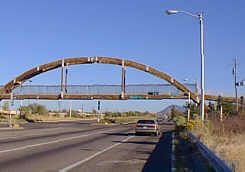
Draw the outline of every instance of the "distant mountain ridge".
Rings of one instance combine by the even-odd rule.
[[[156,114],[161,115],[167,115],[171,113],[171,109],[173,108],[177,111],[181,112],[185,112],[186,111],[184,107],[183,106],[175,105],[171,105],[167,107],[161,111]]]

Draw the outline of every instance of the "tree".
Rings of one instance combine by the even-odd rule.
[[[177,112],[174,107],[172,107],[170,112],[170,116],[173,120],[174,116],[175,118],[177,114],[176,115]]]
[[[207,113],[213,113],[211,112],[215,111],[215,105],[213,103],[209,102],[207,110]]]
[[[236,105],[231,103],[223,103],[222,107],[223,105],[223,111],[225,116],[232,116],[237,114],[236,111]]]
[[[220,96],[218,96],[217,103],[218,109],[220,109],[220,108],[224,103],[224,101],[222,97]]]
[[[40,105],[40,104],[35,103],[33,104],[28,105],[28,106],[30,113],[35,114],[37,114],[42,115],[47,114],[48,111],[47,110],[45,106],[44,105]]]
[[[22,106],[19,108],[20,114],[20,119],[24,119],[26,115],[31,113],[31,111],[29,107],[27,106]]]
[[[200,113],[200,106],[193,103],[191,103],[190,106],[190,113],[192,118],[196,118],[196,115],[198,115],[199,117]]]

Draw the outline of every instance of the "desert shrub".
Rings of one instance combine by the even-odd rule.
[[[192,116],[192,119],[195,120],[200,120],[200,115],[196,113],[195,112]]]
[[[71,113],[71,117],[75,118],[79,118],[80,116],[78,112],[76,111],[72,111]],[[68,114],[69,114],[69,113],[68,112]]]
[[[27,106],[29,107],[32,114],[37,114],[42,115],[47,114],[48,111],[47,110],[45,106],[43,105],[38,104],[34,103],[35,104],[31,104]]]
[[[123,113],[122,112],[121,117],[125,118],[129,116],[128,115],[127,113]]]
[[[106,112],[104,113],[106,118],[111,118],[112,116],[112,112]]]
[[[173,120],[177,127],[184,127],[184,126],[186,122],[186,118],[183,116],[179,116],[181,115],[174,117],[174,119]]]
[[[31,109],[27,106],[22,106],[19,108],[20,114],[19,118],[21,119],[25,119],[26,117],[25,116],[29,114],[31,114]]]
[[[102,120],[101,118],[100,123],[107,123],[108,124],[115,123],[117,122],[113,119],[105,118],[103,119]]]
[[[223,121],[217,120],[212,120],[207,122],[205,121],[203,126],[193,129],[193,132],[201,141],[203,143],[213,151],[222,159],[226,161],[234,171],[239,172],[245,172],[245,157],[243,156],[245,153],[245,148],[244,150],[245,144],[245,119],[244,119],[239,116],[234,116],[232,119],[230,118]]]
[[[22,106],[19,108],[20,114],[19,118],[21,119],[25,119],[26,121],[33,122],[33,121],[30,117],[31,114],[40,115],[44,115],[48,113],[48,112],[45,106],[37,104],[31,104],[27,106]]]
[[[32,116],[31,114],[26,114],[23,116],[26,121],[29,122],[36,122],[36,121]]]
[[[209,125],[209,122],[208,121],[203,123],[199,120],[188,120],[190,121],[186,121],[184,125],[184,128],[190,130],[194,130],[192,129],[203,127],[203,125]]]

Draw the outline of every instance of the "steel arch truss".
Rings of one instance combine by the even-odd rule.
[[[71,66],[71,65],[86,64],[99,63],[104,64],[121,65],[123,70],[124,68],[125,67],[129,67],[144,71],[150,74],[166,81],[175,87],[179,90],[183,92],[184,96],[185,94],[187,97],[190,92],[190,97],[194,102],[199,103],[199,96],[194,93],[189,89],[174,78],[167,74],[151,67],[146,65],[129,60],[122,59],[110,57],[96,56],[92,57],[83,57],[67,58],[59,60],[38,66],[31,69],[25,72],[18,76],[14,79],[7,83],[0,91],[1,94],[10,94],[15,88],[20,86],[21,85],[26,81],[40,74],[60,67],[68,65]],[[122,76],[123,78],[123,73]]]

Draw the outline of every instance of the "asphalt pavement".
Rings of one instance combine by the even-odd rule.
[[[0,172],[54,172],[58,171],[63,172],[67,171],[88,172],[121,172],[119,171],[136,172],[140,171],[149,172],[160,171],[171,172],[171,156],[172,152],[171,145],[171,137],[172,125],[161,125],[162,136],[158,137],[146,135],[147,136],[134,136],[134,124],[124,125],[116,125],[110,126],[98,125],[94,125],[94,121],[74,121],[71,122],[37,123],[31,123],[23,124],[24,130],[0,130]]]

